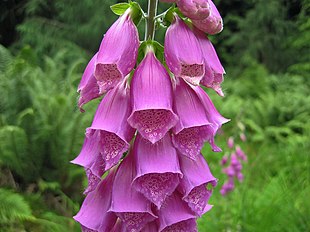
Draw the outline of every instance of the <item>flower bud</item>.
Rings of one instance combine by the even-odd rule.
[[[178,0],[177,4],[181,12],[187,17],[191,19],[198,20],[202,20],[208,17],[210,14],[211,6],[210,8],[209,0]]]
[[[206,18],[202,20],[192,20],[192,22],[198,29],[211,35],[216,34],[222,31],[223,29],[223,21],[221,16],[213,2],[210,0],[209,1],[211,8],[209,17]]]

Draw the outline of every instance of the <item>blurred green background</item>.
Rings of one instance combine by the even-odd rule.
[[[221,98],[207,90],[219,111],[232,121],[223,127],[222,134],[216,137],[216,141],[223,148],[223,153],[211,153],[208,145],[204,149],[204,153],[215,176],[220,180],[211,199],[214,208],[199,220],[199,231],[262,231],[310,231],[310,58],[310,0],[284,0],[233,0],[229,1],[217,0],[216,3],[224,19],[225,30],[212,38],[227,73],[223,87],[227,97]],[[89,126],[99,100],[94,101],[85,106],[86,113],[80,113],[77,107],[77,86],[87,62],[98,48],[103,34],[117,17],[110,10],[108,6],[118,1],[90,0],[53,0],[2,0],[0,4],[0,225],[0,232],[27,231],[49,231],[53,232],[80,231],[78,224],[71,218],[78,210],[83,199],[83,188],[86,184],[84,170],[69,163],[79,152],[83,141],[85,128]],[[218,192],[226,179],[218,162],[228,149],[226,142],[228,136],[239,136],[238,122],[245,124],[247,141],[241,145],[250,160],[244,167],[245,180],[229,195],[222,197]],[[159,29],[155,38],[163,42],[164,30]],[[163,11],[170,5],[161,3],[159,11]],[[145,10],[147,0],[138,0]],[[140,27],[143,34],[143,22]]]

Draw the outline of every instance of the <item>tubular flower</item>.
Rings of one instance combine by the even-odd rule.
[[[168,66],[171,71],[175,76],[180,77],[195,85],[199,85],[200,80],[202,79],[204,75],[205,69],[202,52],[200,46],[196,37],[192,31],[179,17],[175,15],[173,22],[166,32],[165,43],[165,56],[166,62]]]
[[[199,155],[195,161],[191,160],[184,156],[180,156],[180,163],[182,172],[184,176],[181,180],[178,190],[182,193],[184,201],[188,203],[189,207],[200,217],[212,207],[207,204],[210,197],[212,193],[212,190],[207,188],[207,185],[210,184],[215,187],[217,183],[217,179],[211,173],[207,163],[202,155]]]
[[[211,42],[204,33],[196,29],[195,34],[202,50],[205,64],[205,74],[202,80],[201,79],[201,84],[209,88],[211,88],[215,90],[220,96],[224,96],[224,95],[221,88],[221,83],[223,82],[224,78],[224,74],[226,73],[218,57],[215,49]]]
[[[219,33],[223,30],[223,21],[221,16],[219,12],[214,4],[211,0],[209,0],[210,8],[210,16],[202,20],[194,20],[193,18],[192,22],[198,29],[211,35]]]
[[[117,85],[119,81],[132,71],[136,63],[138,51],[139,43],[139,38],[137,29],[131,18],[131,8],[129,8],[109,29],[106,33],[101,43],[97,57],[95,65],[95,72],[94,74],[97,80],[100,87],[100,92],[103,92],[112,88]]]
[[[159,208],[160,208],[165,198],[173,193],[179,183],[179,177],[183,177],[180,170],[179,163],[176,151],[172,145],[170,135],[168,134],[161,140],[154,144],[144,139],[138,134],[135,141],[134,147],[134,151],[136,166],[136,176],[133,183],[134,188],[142,194]]]
[[[200,87],[198,86],[191,86],[194,90],[196,94],[197,94],[203,105],[205,110],[206,115],[213,129],[213,135],[210,140],[210,143],[212,147],[213,151],[221,151],[221,149],[215,145],[214,141],[214,137],[223,124],[224,124],[230,121],[230,119],[227,119],[222,116],[217,110],[211,100],[207,93]]]
[[[116,174],[113,186],[112,195],[112,200],[111,205],[110,212],[114,212],[122,221],[125,225],[128,231],[139,231],[148,223],[158,218],[152,213],[151,206],[151,202],[144,198],[142,194],[138,192],[132,187],[132,183],[136,175],[134,156],[131,152],[127,156],[122,162],[119,167]]]
[[[181,12],[187,17],[191,19],[200,20],[202,20],[206,18],[210,15],[210,7],[209,0],[178,0],[177,4]]]
[[[208,141],[212,143],[213,139],[214,129],[211,123],[208,119],[206,114],[205,109],[198,96],[192,88],[181,78],[176,78],[176,84],[174,94],[174,105],[175,111],[179,117],[179,121],[173,129],[173,142],[176,148],[184,155],[192,159],[196,159],[200,152],[204,144],[204,142]],[[217,147],[212,145],[214,150],[218,150]],[[191,115],[189,117],[189,111]]]
[[[113,227],[117,219],[116,215],[113,213],[108,211],[111,203],[112,185],[115,174],[115,170],[112,170],[105,179],[100,182],[95,191],[89,193],[86,197],[79,212],[74,218],[78,222],[82,225],[82,231],[92,231],[109,232]]]
[[[176,191],[170,196],[166,200],[161,208],[158,213],[159,223],[159,231],[162,232],[187,231],[185,232],[197,232],[197,227],[195,219],[196,216],[192,213],[190,209],[187,205],[182,199],[180,194]]]
[[[99,177],[101,177],[104,171],[108,170],[113,166],[118,163],[123,154],[129,147],[129,143],[132,138],[135,130],[128,125],[127,120],[131,110],[129,95],[129,91],[126,80],[125,80],[115,88],[107,93],[105,97],[100,104],[96,113],[91,127],[87,129],[86,136],[82,150],[78,157],[71,162],[80,165],[91,170],[91,172]]]
[[[97,57],[96,53],[89,62],[84,72],[81,80],[79,84],[77,92],[81,93],[80,94],[80,97],[78,102],[78,106],[83,113],[84,111],[82,108],[82,106],[93,99],[97,98],[101,95],[102,95],[99,90],[99,86],[98,86],[96,78],[94,77],[95,61]]]
[[[168,130],[176,124],[178,119],[177,115],[172,110],[172,87],[170,78],[165,68],[156,58],[153,51],[149,50],[145,57],[136,70],[132,79],[131,86],[131,100],[133,108],[132,113],[128,119],[130,125],[138,130],[141,135],[153,143],[155,143],[165,136]]]

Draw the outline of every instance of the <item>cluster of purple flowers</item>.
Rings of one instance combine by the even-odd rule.
[[[225,195],[230,192],[235,188],[234,180],[236,179],[240,182],[244,181],[244,177],[242,173],[242,161],[247,163],[247,156],[238,144],[236,146],[233,137],[229,137],[227,143],[228,146],[232,151],[231,155],[230,153],[230,162],[227,167],[223,168],[223,173],[224,173],[228,176],[228,180],[224,183],[220,191],[222,195]],[[222,159],[221,162],[222,167],[228,163],[229,156],[225,155]],[[244,133],[241,133],[240,136],[241,141],[245,142],[246,141],[246,137]]]
[[[217,185],[217,179],[212,174],[201,152],[204,143],[208,142],[214,152],[222,150],[214,143],[214,138],[221,126],[229,120],[221,116],[206,93],[198,84],[214,89],[219,95],[223,95],[220,85],[225,72],[210,41],[195,23],[190,28],[176,13],[171,25],[166,32],[165,45],[165,61],[169,70],[157,59],[151,43],[146,46],[144,59],[136,66],[138,51],[140,43],[137,29],[132,19],[132,11],[129,7],[110,28],[105,35],[98,51],[87,65],[78,89],[80,95],[79,104],[80,108],[89,101],[104,95],[95,115],[91,127],[87,128],[83,147],[79,155],[71,162],[84,167],[88,178],[88,185],[84,193],[86,197],[80,210],[73,218],[81,224],[83,232],[137,231],[154,232],[185,231],[190,232],[197,231],[196,219],[212,208],[208,201],[212,193],[212,186]],[[205,13],[200,13],[208,18],[219,13],[211,10],[215,7],[211,1],[204,1],[212,4]],[[178,1],[181,11],[187,9],[188,17],[192,17],[188,7],[181,8],[187,1]],[[202,18],[196,20],[210,23],[214,19],[206,20]]]

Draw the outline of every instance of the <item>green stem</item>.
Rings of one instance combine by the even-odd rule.
[[[154,39],[155,31],[155,20],[154,18],[156,17],[158,2],[158,0],[148,0],[148,16],[146,20],[145,41],[146,40],[150,39],[152,40]]]

